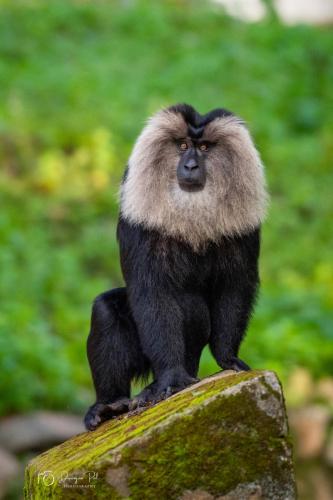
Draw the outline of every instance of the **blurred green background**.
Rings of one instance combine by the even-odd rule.
[[[190,103],[203,113],[215,107],[227,107],[246,120],[265,163],[271,198],[269,218],[264,226],[261,265],[262,288],[258,305],[242,350],[242,356],[252,367],[275,369],[285,382],[296,366],[305,367],[316,378],[333,374],[333,288],[332,233],[333,73],[333,38],[329,27],[284,26],[272,15],[259,23],[247,24],[224,15],[221,8],[205,2],[75,1],[0,1],[0,395],[0,415],[38,408],[52,408],[80,411],[94,398],[85,351],[92,299],[100,292],[122,284],[115,233],[118,209],[117,192],[122,172],[133,143],[147,116],[163,106],[182,101]],[[207,374],[217,370],[207,351],[202,360],[201,373]]]

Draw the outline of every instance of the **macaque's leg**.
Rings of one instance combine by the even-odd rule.
[[[238,358],[238,353],[241,342],[245,334],[255,299],[258,281],[255,275],[251,281],[247,275],[243,276],[235,276],[231,284],[230,283],[218,294],[213,302],[211,313],[212,328],[210,342],[210,348],[218,364],[224,369],[230,369],[238,371],[243,371],[250,370],[250,367],[244,362]]]
[[[91,322],[91,330],[88,338],[87,347],[88,358],[93,378],[96,394],[96,403],[89,408],[84,420],[87,429],[92,430],[102,422],[118,414],[128,411],[130,399],[130,391],[131,379],[147,375],[149,370],[149,364],[142,351],[134,322],[131,316],[127,301],[126,288],[119,288],[104,293],[97,297],[93,306]]]
[[[211,324],[209,309],[206,300],[203,296],[193,294],[189,299],[186,310],[187,312],[187,321],[185,343],[186,341],[186,367],[189,374],[194,377],[197,377],[198,373],[200,360],[203,349],[208,343],[210,335]]]
[[[205,328],[208,339],[209,319],[209,313],[206,305],[203,314],[199,307],[195,309],[196,304],[184,294],[180,293],[171,294],[162,289],[139,293],[133,299],[132,309],[138,329],[142,349],[149,360],[155,380],[143,390],[138,396],[133,399],[132,407],[141,406],[161,400],[197,381],[196,377],[198,364],[203,344],[201,339],[197,337],[196,327],[192,327],[192,340],[191,349],[188,354],[189,346],[187,336],[187,331],[191,325],[191,314],[193,323],[193,310],[198,310],[198,316],[197,327]],[[204,327],[202,323],[202,315],[206,319]]]

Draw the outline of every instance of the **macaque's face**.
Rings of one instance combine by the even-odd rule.
[[[209,150],[213,145],[208,143],[207,141],[199,140],[189,137],[180,140],[177,144],[180,158],[177,169],[177,178],[180,188],[185,191],[192,192],[203,190],[206,182],[206,157]]]

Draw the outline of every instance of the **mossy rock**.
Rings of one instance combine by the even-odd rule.
[[[115,499],[128,498],[142,500],[187,499],[265,499],[284,500],[296,498],[292,459],[292,450],[288,434],[287,420],[281,386],[274,372],[251,371],[242,373],[224,372],[203,380],[155,406],[141,412],[106,422],[95,431],[81,434],[42,454],[31,461],[26,470],[25,495],[26,499],[75,499],[81,497],[92,499]]]

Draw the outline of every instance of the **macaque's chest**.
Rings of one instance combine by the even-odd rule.
[[[165,275],[166,279],[178,286],[194,290],[207,289],[211,288],[215,282],[217,278],[221,275],[223,264],[215,249],[209,248],[200,253],[192,251],[189,247],[181,244],[176,244],[172,243],[157,252],[156,259],[156,271]]]

